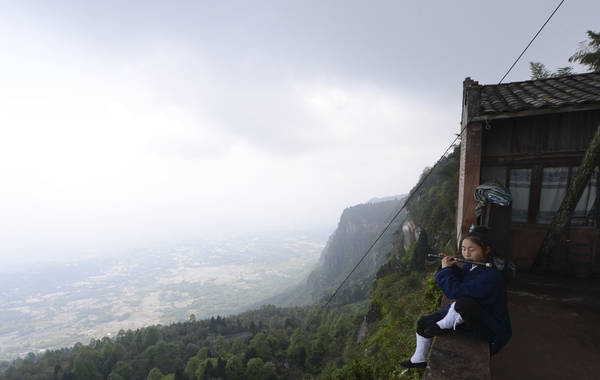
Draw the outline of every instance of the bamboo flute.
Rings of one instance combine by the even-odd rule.
[[[482,262],[466,260],[461,258],[452,258],[458,262],[466,263],[476,265],[482,265],[488,267],[492,267],[492,264],[487,262]],[[446,256],[439,254],[428,254],[428,257],[435,258],[442,258],[446,257]]]

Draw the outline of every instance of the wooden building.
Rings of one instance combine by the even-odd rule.
[[[511,208],[492,215],[489,224],[499,240],[507,243],[500,253],[516,263],[518,269],[527,270],[532,267],[544,236],[593,135],[600,124],[600,72],[494,85],[481,85],[467,77],[463,85],[463,100],[461,154],[457,219],[457,234],[465,233],[471,224],[479,224],[475,212],[474,192],[478,185],[489,182],[495,182],[509,189],[513,198]],[[598,192],[598,170],[596,169],[577,206],[562,244],[553,255],[550,269],[557,271],[573,271],[573,260],[584,267],[583,272],[591,272],[599,262],[600,228],[597,196]]]

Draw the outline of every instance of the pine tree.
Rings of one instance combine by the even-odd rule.
[[[589,41],[582,41],[579,46],[579,49],[569,58],[569,62],[577,62],[583,65],[587,65],[590,70],[597,72],[600,72],[600,33],[595,33],[588,29],[587,34],[589,38]]]

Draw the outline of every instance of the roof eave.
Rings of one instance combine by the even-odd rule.
[[[571,105],[563,107],[534,109],[512,112],[497,113],[474,116],[469,122],[477,122],[501,119],[524,117],[558,113],[582,111],[596,110],[600,110],[600,103],[589,103],[582,105]]]

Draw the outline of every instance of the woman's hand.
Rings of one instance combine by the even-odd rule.
[[[451,266],[455,264],[456,262],[455,258],[452,257],[442,253],[443,256],[444,254],[444,257],[441,264],[442,268],[450,267]]]

